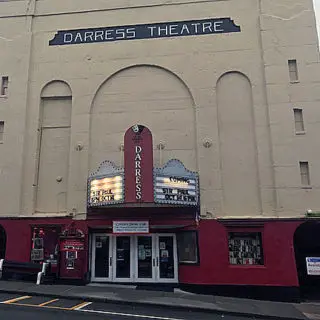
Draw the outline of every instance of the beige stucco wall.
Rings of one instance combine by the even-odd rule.
[[[159,0],[134,2],[122,0],[98,1],[27,0],[0,2],[0,74],[10,76],[9,97],[0,97],[0,120],[5,120],[5,140],[0,146],[0,191],[1,215],[62,215],[73,213],[78,218],[85,218],[87,176],[104,160],[111,160],[120,166],[123,161],[121,147],[125,130],[137,122],[148,126],[153,133],[155,165],[162,164],[170,158],[180,158],[189,169],[200,171],[201,213],[205,218],[226,217],[287,217],[302,216],[308,208],[320,211],[320,172],[318,143],[320,114],[317,107],[320,96],[319,54],[312,0],[174,1],[169,3]],[[240,33],[60,46],[49,46],[49,42],[58,30],[127,25],[228,17],[241,27]],[[71,128],[70,134],[58,133],[59,145],[70,146],[69,154],[55,170],[68,173],[61,174],[65,186],[45,189],[59,194],[66,191],[66,209],[54,211],[54,194],[48,194],[48,210],[37,210],[40,192],[42,209],[47,198],[40,187],[48,179],[48,185],[59,183],[50,171],[46,177],[39,157],[41,147],[43,88],[49,83],[53,84],[45,94],[63,97],[72,95]],[[303,108],[306,131],[304,135],[294,135],[293,107]],[[299,166],[299,161],[310,161],[311,188],[301,188]],[[290,84],[287,59],[298,59],[299,82]],[[161,154],[157,147],[160,142],[165,146]],[[58,111],[64,99],[55,104]]]

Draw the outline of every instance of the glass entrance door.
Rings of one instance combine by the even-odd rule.
[[[155,271],[154,242],[152,236],[136,236],[136,248],[137,252],[136,267],[136,273],[137,281],[144,282],[150,282],[154,281],[155,277]]]
[[[92,270],[92,281],[110,281],[111,277],[111,267],[112,263],[111,256],[111,240],[109,236],[105,234],[94,234],[92,240],[92,264],[91,262]]]
[[[92,234],[92,256],[91,265],[92,281],[103,282],[157,282],[161,283],[166,282],[176,283],[178,279],[177,248],[175,234],[130,235],[126,235],[120,236],[104,234]]]
[[[116,236],[113,240],[113,245],[114,249],[113,256],[114,263],[113,264],[113,281],[130,281],[132,277],[132,236]]]
[[[177,261],[177,255],[176,240],[175,235],[170,235],[164,234],[162,235],[156,235],[156,241],[157,255],[156,259],[157,271],[157,280],[160,282],[177,282],[178,278]]]
[[[153,234],[155,235],[141,236],[136,236],[135,252],[136,262],[136,282],[170,282],[174,283],[178,281],[178,273],[177,254],[176,239],[174,234]]]

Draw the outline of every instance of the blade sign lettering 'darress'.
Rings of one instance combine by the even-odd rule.
[[[152,134],[148,128],[142,125],[134,125],[126,131],[124,138],[124,162],[125,184],[125,203],[139,203],[143,202],[148,203],[153,203],[153,159]]]
[[[107,42],[127,40],[149,39],[175,37],[193,36],[215,34],[241,32],[240,26],[235,25],[234,21],[229,18],[210,18],[210,19],[170,22],[166,22],[147,24],[116,26],[69,30],[58,31],[53,39],[48,42],[50,46],[60,45],[83,44],[88,43]]]

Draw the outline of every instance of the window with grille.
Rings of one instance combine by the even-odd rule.
[[[229,252],[229,263],[233,265],[263,265],[264,263],[261,232],[229,232],[228,238]]]

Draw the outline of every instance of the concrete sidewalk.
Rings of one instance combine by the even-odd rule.
[[[314,304],[297,304],[254,300],[203,295],[189,293],[178,290],[174,292],[170,292],[143,290],[136,290],[131,287],[112,285],[107,285],[103,286],[99,285],[76,286],[68,285],[42,285],[38,286],[32,283],[0,280],[0,292],[9,293],[14,293],[28,295],[36,295],[60,298],[73,299],[82,299],[94,302],[109,302],[123,304],[143,305],[168,307],[173,308],[212,312],[222,314],[226,314],[242,316],[253,316],[259,318],[286,319],[320,319],[320,305]]]

